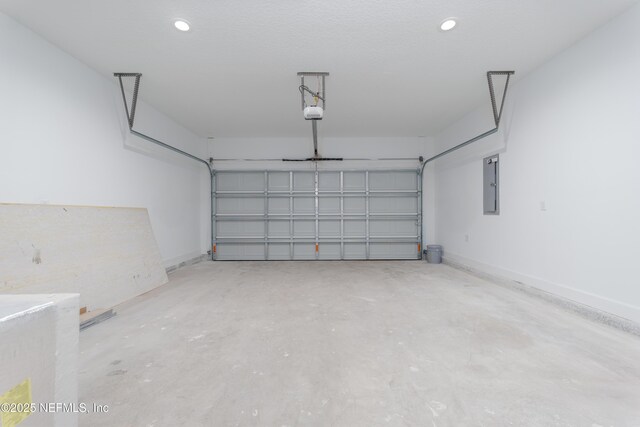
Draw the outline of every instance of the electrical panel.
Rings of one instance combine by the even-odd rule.
[[[495,155],[485,158],[483,161],[483,210],[486,215],[499,215],[499,155]]]

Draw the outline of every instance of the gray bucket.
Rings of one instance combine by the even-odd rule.
[[[438,264],[442,262],[442,246],[440,245],[427,245],[426,258],[428,263]]]

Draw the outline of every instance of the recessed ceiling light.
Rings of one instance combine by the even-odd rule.
[[[175,19],[174,24],[175,28],[181,31],[186,32],[190,30],[190,25],[187,21],[180,19],[176,20]]]
[[[449,31],[453,29],[457,24],[457,22],[455,18],[447,18],[441,23],[440,28],[443,31]]]

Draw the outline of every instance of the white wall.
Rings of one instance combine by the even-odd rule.
[[[640,6],[636,6],[515,84],[510,91],[502,132],[436,163],[436,238],[444,247],[446,258],[495,274],[514,279],[632,320],[640,321],[640,280],[636,266],[640,259],[640,69]],[[438,150],[452,146],[493,127],[490,108],[482,107],[435,137]],[[484,217],[482,206],[482,157],[500,152],[501,215]]]
[[[370,137],[352,138],[322,137],[322,121],[318,125],[319,136],[318,141],[319,152],[322,157],[363,158],[370,159],[393,158],[407,158],[412,160],[400,161],[358,161],[318,162],[318,169],[388,169],[395,168],[410,169],[419,167],[417,159],[421,156],[429,156],[433,151],[433,138],[418,137],[412,138]],[[283,169],[290,170],[315,168],[315,162],[282,162],[277,159],[288,158],[307,158],[313,156],[313,143],[310,124],[309,126],[309,136],[300,138],[217,138],[209,142],[207,157],[218,159],[276,159],[272,161],[214,161],[215,169]],[[434,207],[433,202],[434,192],[431,166],[425,170],[423,210],[425,210],[424,236],[425,241],[431,242],[434,234]],[[299,120],[303,120],[301,113]]]
[[[102,76],[5,15],[0,13],[0,156],[0,202],[141,207],[147,207],[165,266],[201,255],[208,249],[208,231],[203,212],[208,201],[208,173],[205,166],[166,151],[129,134],[120,94],[115,79]],[[139,103],[136,118],[136,129],[202,157],[206,150],[204,141],[143,102]],[[144,76],[140,92],[144,99]]]

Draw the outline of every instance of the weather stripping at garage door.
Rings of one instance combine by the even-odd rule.
[[[215,232],[214,256],[219,260],[315,260],[420,259],[421,206],[420,201],[420,176],[417,169],[402,170],[284,171],[216,171],[214,175],[214,202],[213,225]]]

